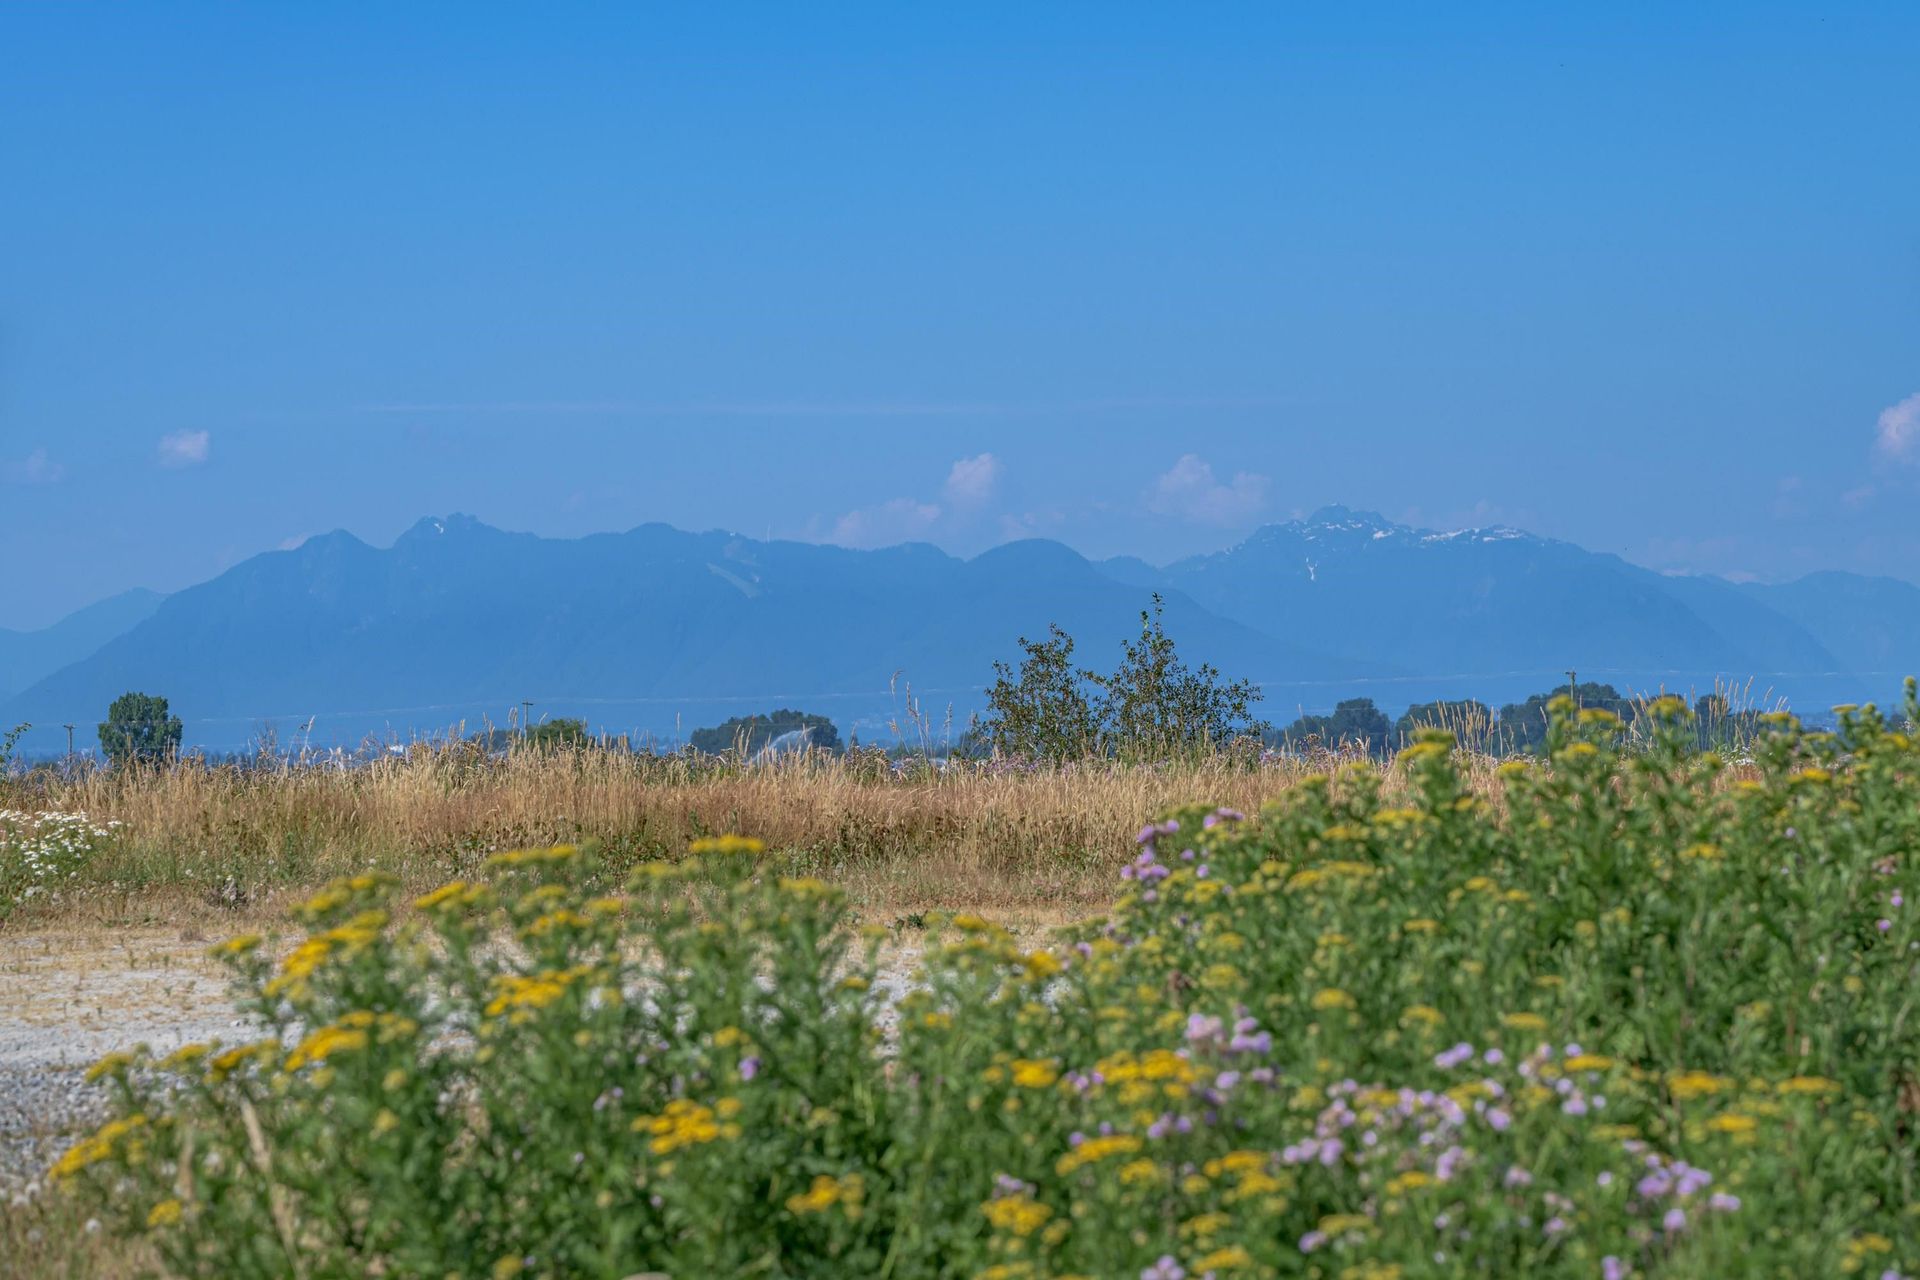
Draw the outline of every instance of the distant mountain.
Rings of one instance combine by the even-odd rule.
[[[535,702],[534,715],[582,715],[597,727],[670,733],[781,705],[830,714],[848,730],[886,718],[902,701],[889,687],[902,676],[937,720],[952,701],[961,717],[978,705],[994,659],[1014,657],[1018,636],[1040,636],[1055,621],[1079,638],[1086,663],[1109,668],[1150,600],[1149,591],[1116,582],[1067,547],[1039,540],[1010,544],[965,561],[923,544],[871,551],[683,532],[658,524],[570,541],[507,533],[460,516],[423,521],[383,551],[340,531],[248,560],[212,581],[178,593],[142,624],[13,698],[0,712],[39,724],[96,720],[114,696],[129,689],[165,694],[186,721],[189,742],[236,747],[271,719],[283,737],[316,715],[319,740],[503,721],[523,698]],[[1168,594],[1165,623],[1185,651],[1252,680],[1326,682],[1383,673],[1369,661],[1330,658],[1206,611],[1177,591]]]
[[[1739,589],[1766,608],[1792,620],[1833,653],[1842,670],[1878,673],[1897,678],[1920,673],[1920,587],[1901,580],[1836,572],[1818,572],[1789,583],[1774,585],[1749,584]]]
[[[1633,692],[1701,692],[1719,682],[1745,684],[1814,712],[1841,701],[1889,700],[1905,671],[1920,671],[1920,587],[1892,580],[1823,573],[1781,586],[1738,586],[1715,578],[1663,576],[1612,556],[1503,527],[1443,532],[1396,525],[1377,515],[1333,506],[1301,520],[1262,528],[1236,547],[1158,567],[1132,557],[1093,563],[1054,541],[1012,542],[965,561],[922,543],[870,551],[681,531],[659,524],[567,541],[501,531],[464,516],[424,520],[383,550],[341,531],[251,559],[213,580],[160,600],[122,597],[41,633],[32,683],[0,704],[0,724],[35,723],[28,750],[58,750],[60,723],[94,724],[114,697],[130,689],[166,695],[186,723],[189,744],[237,749],[272,721],[284,743],[311,720],[313,742],[503,724],[524,699],[541,716],[583,717],[593,728],[682,739],[695,728],[783,707],[831,716],[844,733],[873,738],[904,710],[905,682],[937,727],[950,705],[960,726],[980,704],[994,664],[1055,621],[1078,639],[1083,664],[1109,670],[1155,591],[1166,597],[1165,625],[1184,655],[1265,687],[1264,714],[1278,722],[1364,694],[1393,716],[1412,702],[1472,696],[1497,706],[1555,686],[1569,669]]]
[[[150,616],[165,598],[158,593],[136,588],[88,606],[47,627],[30,631],[0,630],[0,700],[23,689],[57,669],[87,655]]]
[[[1329,506],[1304,520],[1264,527],[1233,549],[1177,561],[1145,580],[1136,561],[1109,571],[1130,582],[1150,581],[1184,592],[1208,609],[1273,635],[1337,637],[1338,651],[1419,674],[1484,679],[1559,673],[1575,668],[1592,673],[1755,675],[1764,672],[1837,672],[1843,664],[1804,624],[1719,579],[1667,577],[1603,554],[1502,526],[1442,533],[1396,524],[1370,513]]]

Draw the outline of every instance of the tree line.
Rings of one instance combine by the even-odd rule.
[[[1449,731],[1466,747],[1496,755],[1537,754],[1546,747],[1550,701],[1563,695],[1582,708],[1609,711],[1631,728],[1643,704],[1603,682],[1568,683],[1497,708],[1474,699],[1417,703],[1392,719],[1368,696],[1342,700],[1327,714],[1304,714],[1279,729],[1255,714],[1264,694],[1251,680],[1228,680],[1212,664],[1189,665],[1162,626],[1163,600],[1157,593],[1141,615],[1139,635],[1123,642],[1121,660],[1111,672],[1099,673],[1076,662],[1076,640],[1055,624],[1039,640],[1020,636],[1018,662],[996,661],[985,707],[953,747],[954,754],[1054,761],[1097,759],[1162,760],[1243,747],[1388,756],[1431,727]],[[785,708],[693,731],[687,746],[700,754],[756,756],[775,746],[837,753],[846,748],[834,723],[826,716]],[[161,761],[178,754],[183,725],[164,697],[132,691],[115,700],[97,730],[102,753],[113,764]],[[582,719],[556,718],[516,730],[488,729],[467,740],[482,749],[583,747],[596,744]],[[1750,742],[1761,730],[1761,711],[1734,707],[1719,693],[1695,701],[1695,726],[1704,748]],[[18,736],[18,729],[0,747],[1,765]]]

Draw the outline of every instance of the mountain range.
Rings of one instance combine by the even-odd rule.
[[[567,540],[501,531],[464,516],[424,519],[385,549],[340,531],[249,559],[216,578],[166,597],[134,592],[91,607],[39,633],[0,633],[0,723],[33,722],[28,750],[63,749],[63,723],[80,723],[83,743],[113,697],[131,688],[166,695],[186,722],[189,745],[238,750],[272,724],[282,740],[336,743],[504,723],[527,701],[533,717],[582,716],[596,729],[680,739],[703,724],[786,705],[824,714],[866,739],[905,719],[907,687],[934,723],[978,710],[995,661],[1017,658],[1017,641],[1056,623],[1079,640],[1081,662],[1109,669],[1155,592],[1165,598],[1165,626],[1188,658],[1261,683],[1273,721],[1364,693],[1389,711],[1438,696],[1514,700],[1578,673],[1634,689],[1702,689],[1727,680],[1810,707],[1892,697],[1906,671],[1920,671],[1920,587],[1894,579],[1825,572],[1775,586],[1655,573],[1614,556],[1503,527],[1437,533],[1332,506],[1304,519],[1265,527],[1230,549],[1157,566],[1125,557],[1093,562],[1055,541],[1017,541],[964,560],[922,543],[869,551],[649,526]]]

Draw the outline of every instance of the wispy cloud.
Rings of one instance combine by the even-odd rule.
[[[1876,450],[1882,455],[1895,460],[1920,463],[1920,391],[1881,411],[1877,420]]]
[[[986,502],[993,496],[1003,469],[999,460],[990,452],[954,461],[945,484],[945,493],[948,501],[959,505],[976,506]]]
[[[902,496],[852,510],[839,516],[810,521],[807,536],[813,540],[855,548],[874,548],[944,535],[964,534],[990,512],[1005,466],[993,453],[983,453],[953,461],[937,498]]]
[[[1217,479],[1210,463],[1195,454],[1188,454],[1181,457],[1170,470],[1159,476],[1147,498],[1147,506],[1155,513],[1212,525],[1229,526],[1245,523],[1255,517],[1266,505],[1269,482],[1267,476],[1239,471],[1226,483]]]
[[[859,548],[874,548],[922,538],[934,529],[944,513],[939,505],[902,497],[872,507],[859,509],[844,514],[835,521],[825,540],[838,545]]]
[[[162,437],[158,445],[158,454],[161,465],[171,468],[181,468],[205,463],[210,451],[210,433],[205,430],[183,430]]]
[[[65,467],[50,457],[46,449],[42,447],[34,450],[23,459],[7,462],[0,468],[9,482],[24,484],[53,484],[65,476]]]

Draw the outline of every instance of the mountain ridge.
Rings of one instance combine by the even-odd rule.
[[[901,683],[966,717],[1001,661],[1056,621],[1077,638],[1086,665],[1109,666],[1155,592],[1166,598],[1166,626],[1188,658],[1264,685],[1269,718],[1368,692],[1387,706],[1437,697],[1512,698],[1547,687],[1571,669],[1643,690],[1788,674],[1793,697],[1841,701],[1893,694],[1855,678],[1920,667],[1920,589],[1900,581],[1829,572],[1770,587],[1656,573],[1615,556],[1501,525],[1442,532],[1392,522],[1375,513],[1333,505],[1302,519],[1263,526],[1234,546],[1156,566],[1132,556],[1093,561],[1056,540],[1015,540],[962,559],[924,542],[866,551],[650,523],[565,540],[499,529],[462,513],[420,519],[383,549],[341,529],[256,556],[172,596],[0,702],[0,720],[92,723],[127,688],[165,694],[188,722],[188,742],[237,747],[269,716],[297,722],[318,714],[327,739],[440,730],[536,700],[539,715],[579,714],[599,726],[667,735],[740,712],[805,701],[867,735],[901,712]]]

